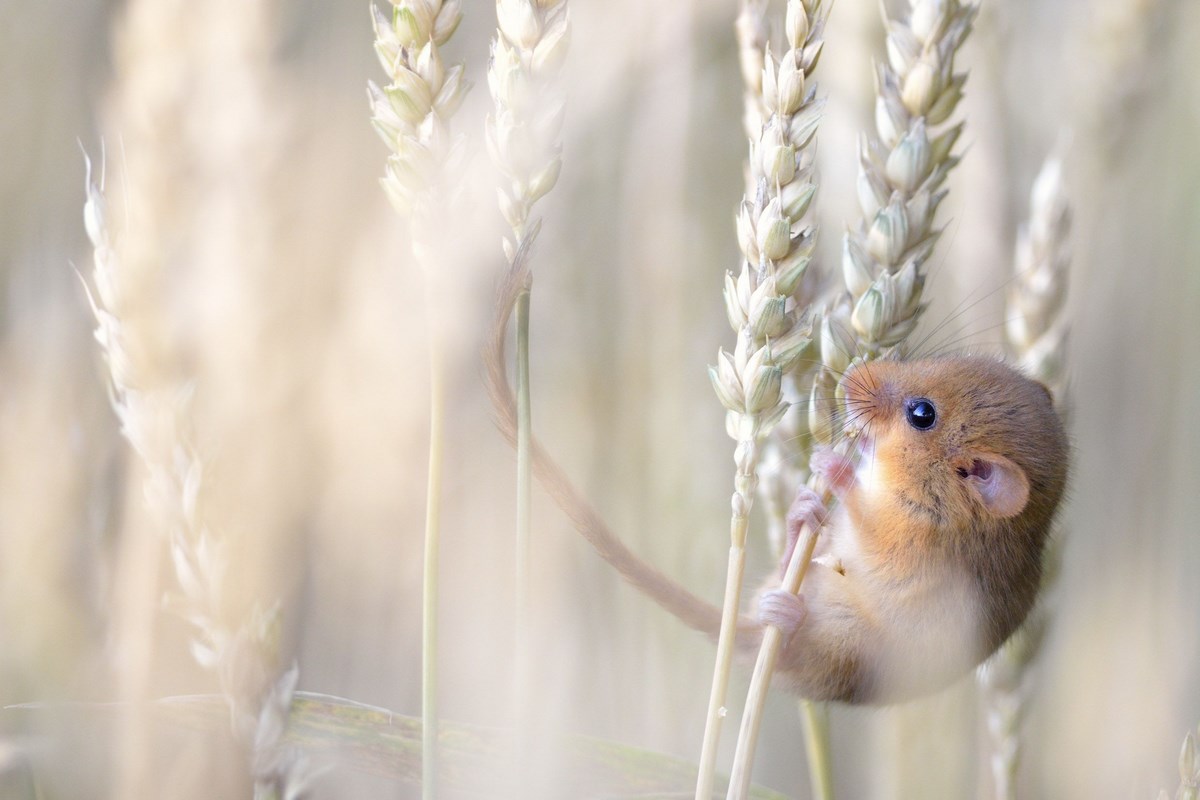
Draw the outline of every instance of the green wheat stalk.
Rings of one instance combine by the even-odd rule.
[[[423,799],[432,800],[437,796],[439,713],[437,679],[440,512],[445,406],[445,369],[440,318],[440,282],[431,240],[438,210],[445,199],[445,185],[462,151],[462,139],[449,133],[449,121],[468,90],[461,63],[445,68],[440,50],[456,30],[462,18],[461,0],[392,0],[391,18],[372,5],[376,53],[391,82],[382,88],[371,82],[367,85],[373,125],[391,151],[381,185],[398,212],[409,217],[413,250],[424,272],[430,341],[430,436],[423,573],[422,640]]]
[[[516,588],[514,698],[518,751],[514,766],[518,773],[533,779],[534,749],[532,742],[533,682],[531,628],[533,614],[530,587],[532,460],[532,425],[529,336],[532,277],[527,255],[540,230],[540,218],[531,218],[533,206],[555,186],[561,169],[561,133],[565,102],[560,76],[568,48],[570,29],[569,8],[566,0],[496,0],[497,27],[488,68],[488,83],[495,111],[488,116],[486,130],[489,151],[502,176],[499,194],[500,210],[510,229],[501,242],[511,270],[522,270],[520,289],[515,301],[516,332],[517,513],[515,559]]]

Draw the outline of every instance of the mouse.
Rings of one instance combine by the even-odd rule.
[[[800,695],[811,699],[873,704],[900,702],[943,688],[981,663],[1020,627],[1035,604],[1041,580],[1042,555],[1067,483],[1069,441],[1048,389],[996,358],[979,355],[954,355],[920,360],[884,359],[853,366],[844,376],[844,432],[853,443],[847,454],[819,448],[812,457],[811,470],[825,481],[837,503],[827,510],[815,491],[801,486],[788,512],[784,567],[805,524],[821,531],[813,562],[798,595],[765,587],[759,597],[760,622],[781,628],[785,642],[777,667],[780,678]]]
[[[817,449],[810,464],[837,501],[828,508],[811,488],[800,486],[787,514],[787,541],[780,573],[769,577],[757,596],[757,615],[743,614],[738,618],[735,641],[742,660],[753,661],[768,624],[785,634],[776,674],[781,685],[810,700],[879,705],[903,701],[942,689],[990,656],[1022,623],[1034,605],[1040,583],[1042,555],[1066,484],[1070,445],[1048,389],[997,358],[978,355],[946,355],[922,359],[888,358],[853,364],[841,378],[846,402],[840,425],[853,443],[848,453]],[[535,476],[578,531],[624,579],[686,625],[716,640],[721,626],[721,610],[643,560],[622,542],[534,436],[531,452]],[[518,257],[498,285],[492,325],[484,348],[485,380],[502,435],[516,446],[516,409],[504,357],[507,325],[517,295],[530,285],[525,259]],[[814,561],[798,595],[775,588],[805,524],[821,531]]]

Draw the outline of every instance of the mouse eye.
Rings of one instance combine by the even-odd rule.
[[[915,398],[907,401],[905,408],[906,417],[910,425],[919,430],[926,430],[933,426],[936,420],[936,410],[932,402],[924,398]]]

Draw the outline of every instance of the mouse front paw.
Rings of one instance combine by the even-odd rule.
[[[786,541],[780,565],[780,574],[785,573],[799,538],[801,530],[806,526],[814,533],[820,530],[826,519],[828,512],[820,496],[806,485],[801,485],[786,515]]]
[[[828,447],[820,447],[815,450],[810,458],[810,468],[813,473],[822,477],[836,496],[840,498],[855,484],[855,465],[851,458]]]
[[[807,606],[804,598],[782,589],[764,591],[759,601],[759,620],[761,624],[773,626],[779,629],[783,635],[785,645],[804,622],[807,616]]]

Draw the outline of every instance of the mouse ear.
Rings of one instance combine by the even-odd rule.
[[[964,479],[967,485],[978,497],[992,515],[1004,518],[1015,516],[1025,508],[1029,498],[1029,481],[1024,471],[1011,460],[999,455],[987,453],[976,455],[969,464],[959,469],[959,473]]]

